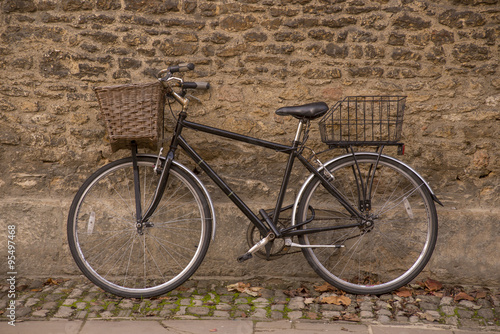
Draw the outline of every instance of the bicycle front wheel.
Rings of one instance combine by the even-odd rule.
[[[136,227],[136,219],[133,169],[131,157],[104,166],[87,179],[76,195],[70,209],[67,228],[69,246],[75,261],[80,269],[92,282],[106,291],[122,297],[145,298],[160,295],[172,290],[184,282],[194,273],[201,263],[209,246],[212,227],[211,216],[208,204],[203,192],[190,175],[175,165],[172,166],[164,194],[157,208],[149,220],[149,224],[140,233]],[[159,177],[154,170],[156,158],[144,156],[137,156],[138,161],[142,208],[147,208],[151,202]]]
[[[352,155],[343,157],[327,166],[334,179],[330,181],[349,202],[353,206],[362,211],[365,218],[362,226],[342,228],[359,222],[358,218],[351,216],[347,211],[321,184],[318,178],[312,179],[302,195],[298,210],[298,223],[311,220],[305,228],[333,227],[341,227],[340,229],[299,236],[299,242],[304,245],[322,245],[331,247],[303,248],[302,250],[308,262],[320,277],[337,288],[353,294],[380,294],[392,291],[410,282],[421,272],[431,257],[437,238],[438,223],[436,209],[430,192],[424,182],[415,172],[396,160],[382,155],[379,160],[377,154],[357,153],[355,159]]]

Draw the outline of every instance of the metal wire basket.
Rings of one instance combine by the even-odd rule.
[[[320,132],[322,141],[332,147],[361,146],[397,145],[401,137],[404,111],[406,100],[406,96],[349,96],[337,102],[319,122]]]
[[[98,99],[101,111],[105,121],[113,152],[123,148],[130,148],[130,142],[135,141],[138,147],[144,147],[156,150],[163,130],[163,114],[165,99],[163,88],[160,82],[143,84],[131,84],[114,86],[100,87],[94,89]]]

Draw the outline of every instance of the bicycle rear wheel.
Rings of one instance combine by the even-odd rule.
[[[164,194],[157,208],[149,220],[151,225],[143,228],[142,234],[136,229],[135,200],[132,158],[125,158],[111,163],[101,168],[86,180],[73,200],[68,217],[67,231],[70,250],[79,268],[92,282],[106,291],[119,296],[137,298],[157,296],[172,290],[184,282],[194,273],[201,263],[209,246],[212,227],[211,215],[206,198],[195,180],[176,165],[172,166]],[[159,177],[153,170],[156,162],[156,157],[138,156],[142,208],[146,208],[151,202]]]
[[[331,182],[355,208],[363,208],[366,223],[359,227],[341,229],[299,236],[299,242],[304,245],[336,245],[337,248],[303,248],[302,250],[308,262],[320,277],[336,287],[347,292],[357,294],[380,294],[392,291],[408,283],[418,275],[430,259],[437,239],[438,221],[435,206],[430,192],[422,179],[413,171],[394,159],[384,156],[377,162],[378,155],[358,153],[355,159],[352,155],[343,157],[327,166],[334,178]],[[348,225],[358,223],[357,218],[351,216],[343,206],[323,187],[318,179],[314,178],[305,189],[298,210],[298,223],[311,219],[306,228]],[[371,185],[371,190],[364,198],[360,181],[367,187]],[[374,178],[370,178],[376,165]]]

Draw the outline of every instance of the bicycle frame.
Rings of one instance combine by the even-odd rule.
[[[304,143],[299,140],[305,121],[300,121],[295,138],[291,146],[268,141],[188,121],[186,112],[182,111],[179,115],[170,146],[165,165],[152,203],[138,224],[138,229],[147,226],[147,221],[156,208],[165,188],[171,163],[174,158],[176,149],[179,145],[187,154],[217,185],[252,223],[258,228],[262,235],[266,235],[271,231],[276,238],[315,233],[331,230],[361,226],[364,220],[363,216],[357,208],[353,207],[335,187],[330,184],[322,170],[318,171],[299,151],[299,146]],[[263,209],[258,211],[267,223],[267,227],[245,203],[203,159],[186,141],[181,134],[184,128],[190,129],[262,147],[289,154],[284,176],[274,210],[272,221]],[[323,185],[346,209],[353,217],[357,219],[357,223],[342,226],[302,229],[297,229],[308,222],[281,230],[278,229],[277,225],[291,173],[295,159],[299,160],[309,172],[318,177]]]

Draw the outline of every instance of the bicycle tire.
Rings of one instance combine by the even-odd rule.
[[[209,246],[212,227],[211,212],[203,192],[191,176],[176,165],[172,165],[164,194],[157,208],[149,220],[154,226],[144,228],[142,235],[138,233],[136,226],[134,184],[132,158],[126,158],[105,165],[89,177],[83,184],[75,196],[68,215],[67,230],[69,246],[73,257],[80,270],[92,282],[107,292],[123,297],[134,298],[147,298],[164,294],[176,288],[192,276],[202,262]],[[157,158],[148,156],[137,156],[141,186],[141,202],[144,209],[150,204],[159,176],[153,171]]]
[[[430,192],[421,177],[412,170],[396,160],[382,155],[377,163],[378,155],[357,153],[355,158],[351,155],[335,160],[326,167],[334,177],[330,182],[338,189],[353,206],[359,208],[368,205],[369,209],[363,212],[367,222],[373,222],[372,228],[368,226],[349,228],[299,236],[299,243],[303,245],[336,245],[337,248],[302,248],[303,253],[308,262],[317,274],[330,284],[346,292],[356,294],[383,294],[397,289],[409,283],[422,271],[432,255],[436,242],[438,230],[438,220],[435,205]],[[358,219],[351,216],[347,211],[321,184],[318,178],[314,177],[306,187],[300,200],[297,213],[298,224],[312,218],[305,228],[355,224]],[[364,197],[358,197],[362,192],[358,188],[355,178],[363,179],[365,185],[370,185],[368,173],[377,164],[369,202],[365,202]]]

